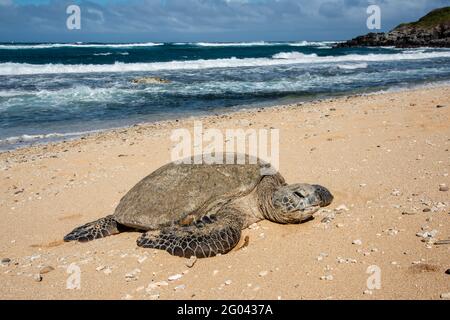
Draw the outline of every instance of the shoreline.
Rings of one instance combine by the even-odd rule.
[[[12,153],[23,149],[44,147],[50,145],[84,139],[89,137],[93,137],[111,132],[127,130],[137,127],[143,127],[164,125],[167,123],[189,120],[205,120],[211,117],[233,114],[243,112],[247,112],[251,113],[256,110],[267,109],[288,108],[296,105],[313,104],[319,102],[324,102],[337,99],[343,99],[363,96],[367,96],[417,90],[439,88],[450,86],[450,80],[438,80],[438,81],[416,84],[409,84],[399,87],[395,86],[385,89],[376,89],[372,91],[360,93],[346,93],[331,95],[316,96],[311,99],[302,100],[298,98],[293,99],[293,101],[289,103],[273,104],[273,102],[262,103],[262,102],[249,105],[229,107],[229,111],[225,108],[221,108],[211,111],[194,115],[185,114],[173,115],[163,120],[147,121],[121,126],[102,129],[94,129],[85,131],[61,133],[55,132],[44,134],[28,135],[28,134],[0,139],[0,156],[4,153]],[[58,136],[54,140],[50,137],[48,141],[37,141],[27,144],[9,149],[1,149],[1,142],[10,139],[19,139],[24,136],[44,136],[38,139],[46,139],[47,136]],[[8,142],[2,145],[10,145]]]
[[[0,153],[0,228],[0,258],[5,261],[0,266],[0,299],[220,299],[446,299],[450,294],[450,279],[446,272],[450,264],[450,246],[434,245],[435,241],[448,239],[450,208],[449,193],[442,185],[450,186],[450,84],[439,87],[366,95],[352,96],[209,116],[189,118],[107,131],[73,140],[29,147]],[[332,205],[321,209],[311,221],[298,225],[284,225],[263,221],[243,231],[242,240],[247,237],[246,246],[219,257],[199,260],[190,268],[185,260],[162,251],[136,247],[139,232],[129,232],[86,243],[63,243],[63,236],[81,224],[112,214],[122,196],[144,177],[169,161],[174,143],[169,138],[173,129],[187,128],[191,131],[195,120],[201,120],[205,128],[280,129],[280,171],[288,183],[316,183],[327,187],[335,197]],[[80,267],[81,273],[81,290],[67,290],[68,268],[73,264]],[[368,270],[373,265],[381,269],[381,289],[367,288]],[[154,291],[156,283],[163,284]]]

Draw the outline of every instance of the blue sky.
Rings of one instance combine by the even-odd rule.
[[[380,5],[382,17],[382,31],[386,31],[403,22],[416,20],[432,9],[449,5],[450,0],[260,0],[79,0],[0,0],[0,42],[65,42],[88,41],[111,42],[150,41],[166,42],[191,41],[321,40],[334,40],[345,39],[369,32],[366,26],[366,9],[369,4]],[[66,7],[71,4],[78,4],[81,9],[82,30],[67,30],[66,25]]]

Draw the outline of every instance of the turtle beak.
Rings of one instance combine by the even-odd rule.
[[[326,188],[322,186],[318,185],[312,185],[315,189],[315,194],[318,199],[320,199],[320,206],[323,207],[330,205],[334,198],[330,191]]]
[[[302,214],[303,215],[307,218],[314,216],[314,215],[320,208],[320,206],[312,206],[302,209],[299,210]]]
[[[298,197],[299,201],[296,207],[300,210],[310,207],[315,207],[317,206],[324,207],[328,206],[332,202],[334,198],[330,191],[326,188],[320,185],[315,185],[299,184],[294,186],[294,194]]]
[[[314,214],[320,209],[320,206],[312,206],[305,208],[292,213],[295,217],[294,219],[296,223],[302,223],[311,219],[314,218]]]

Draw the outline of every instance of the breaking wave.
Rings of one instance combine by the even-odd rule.
[[[363,69],[368,67],[368,64],[366,63],[357,63],[353,64],[339,64],[336,66],[340,69],[349,70],[359,69]]]
[[[70,44],[22,44],[18,45],[12,44],[0,44],[0,50],[3,49],[15,50],[38,49],[64,48],[68,47],[69,48],[124,48],[143,47],[147,47],[160,46],[165,44],[163,43],[157,43],[150,42],[146,43],[141,43],[119,44],[86,44],[82,43]]]
[[[9,137],[4,139],[0,139],[0,146],[13,145],[24,143],[28,143],[40,141],[46,141],[54,139],[72,138],[81,136],[89,134],[101,132],[103,130],[91,130],[89,131],[74,132],[66,133],[58,133],[40,134],[32,135],[26,134],[18,136]]]
[[[450,51],[436,51],[434,52],[414,52],[387,54],[369,54],[365,55],[357,54],[351,54],[339,56],[319,56],[316,54],[304,54],[300,52],[281,52],[272,56],[272,58],[245,58],[241,59],[235,58],[211,59],[147,63],[127,63],[117,62],[113,64],[102,64],[98,65],[90,64],[38,64],[16,63],[0,63],[0,75],[18,75],[51,74],[88,73],[135,72],[146,72],[166,70],[190,70],[216,68],[255,67],[264,66],[270,66],[311,63],[369,62],[411,60],[441,58],[450,58]]]

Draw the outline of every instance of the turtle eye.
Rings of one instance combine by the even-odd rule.
[[[294,195],[298,196],[300,198],[304,198],[305,197],[302,193],[298,191],[294,191]]]

